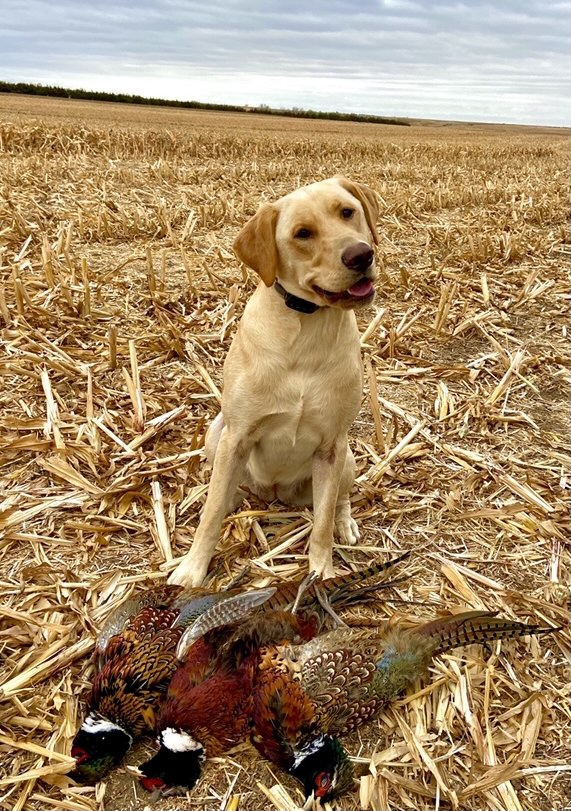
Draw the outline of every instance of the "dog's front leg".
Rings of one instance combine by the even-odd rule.
[[[240,482],[250,448],[250,443],[243,436],[224,427],[217,446],[207,497],[199,524],[191,548],[170,576],[167,582],[188,587],[200,586],[205,577],[219,537],[223,519],[230,509],[238,486]]]
[[[347,437],[345,435],[336,439],[332,446],[318,450],[313,457],[312,468],[313,501],[314,523],[309,542],[309,570],[314,571],[324,579],[334,576],[332,549],[336,507],[341,476],[344,468],[347,452]]]

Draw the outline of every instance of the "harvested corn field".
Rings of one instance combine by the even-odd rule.
[[[431,678],[345,741],[359,777],[354,791],[339,802],[340,809],[564,809],[569,797],[569,433],[569,133],[565,130],[414,123],[408,128],[0,96],[0,643],[0,807],[7,809],[144,809],[150,800],[122,767],[97,788],[74,785],[67,777],[71,741],[81,718],[91,675],[95,634],[109,612],[149,577],[162,583],[192,541],[209,478],[200,454],[206,427],[219,408],[222,365],[241,311],[258,280],[233,257],[232,239],[262,200],[273,200],[305,183],[339,173],[368,184],[380,199],[377,301],[359,314],[366,383],[362,409],[350,438],[359,469],[351,503],[363,537],[359,546],[334,548],[338,572],[413,550],[398,572],[408,578],[365,608],[344,612],[348,624],[417,622],[441,612],[485,608],[528,622],[566,627],[557,634],[455,650],[436,659]],[[222,588],[243,572],[245,584],[259,586],[303,574],[312,512],[250,499],[225,521],[210,580]],[[164,798],[154,809],[291,809],[304,802],[298,784],[262,761],[246,743],[228,757],[208,763],[203,780],[186,799]]]

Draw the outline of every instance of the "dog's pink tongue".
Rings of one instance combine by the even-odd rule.
[[[371,281],[367,279],[363,278],[358,282],[348,289],[348,293],[356,297],[365,297],[369,295],[373,292],[373,285]]]

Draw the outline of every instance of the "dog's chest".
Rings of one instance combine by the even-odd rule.
[[[340,434],[347,432],[358,411],[360,402],[360,391],[357,384],[346,389],[346,381],[340,381],[340,386],[331,385],[331,378],[327,380],[328,385],[319,385],[319,381],[298,372],[293,372],[276,381],[270,397],[265,398],[262,418],[258,423],[255,442],[250,454],[247,467],[253,481],[262,486],[271,486],[277,483],[287,485],[310,477],[313,456],[318,449],[329,446]],[[341,382],[344,388],[340,392]]]
[[[265,402],[264,436],[274,444],[278,443],[290,448],[298,444],[319,446],[347,429],[358,413],[361,398],[360,375],[359,369],[344,370],[335,368],[316,367],[311,375],[307,369],[293,368],[284,374],[276,376],[271,395]]]
[[[227,422],[232,413],[240,414],[242,425],[250,423],[250,435],[255,434],[255,442],[272,443],[275,452],[301,444],[316,447],[347,431],[358,412],[362,394],[362,377],[358,329],[353,313],[323,313],[318,319],[311,316],[296,317],[289,312],[280,310],[274,322],[270,322],[263,334],[259,329],[260,319],[245,318],[230,351],[225,368],[223,410],[228,413]]]

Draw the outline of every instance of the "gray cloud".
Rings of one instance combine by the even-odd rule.
[[[570,123],[567,83],[571,2],[548,0],[472,2],[397,0],[323,0],[279,2],[248,0],[215,0],[207,5],[193,0],[97,0],[87,3],[82,0],[4,0],[0,38],[0,77],[11,81],[32,81],[182,99],[319,108],[402,116],[565,125]]]

